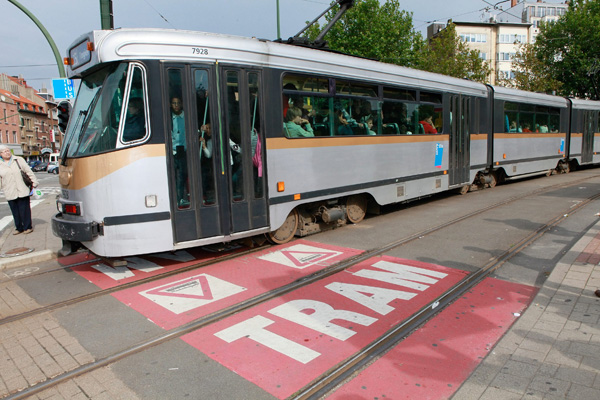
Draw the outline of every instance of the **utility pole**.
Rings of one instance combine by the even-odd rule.
[[[281,39],[280,28],[280,13],[279,0],[276,0],[276,5],[277,23],[277,39]]]
[[[15,0],[7,0],[10,2],[26,14],[39,28],[50,45],[56,60],[60,77],[65,79],[66,75],[62,58],[54,41],[48,32],[38,19],[28,10],[23,6]]]
[[[101,29],[106,30],[114,29],[113,10],[112,4],[112,0],[100,0],[101,27]]]

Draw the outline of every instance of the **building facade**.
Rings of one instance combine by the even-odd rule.
[[[565,14],[569,6],[568,1],[557,3],[548,3],[540,0],[534,1],[523,1],[511,0],[510,9],[506,11],[496,10],[497,14],[490,15],[487,22],[454,22],[457,34],[470,48],[478,51],[481,58],[487,61],[492,71],[489,77],[489,84],[502,84],[510,86],[510,82],[514,79],[513,60],[522,45],[528,43],[533,43],[540,30],[541,23],[551,23]],[[443,24],[433,24],[428,29],[428,38],[432,37],[444,28]]]
[[[55,113],[47,104],[53,104],[53,99],[48,95],[42,97],[37,91],[30,87],[22,77],[17,77],[0,74],[0,125],[0,143],[8,145],[15,154],[21,155],[27,160],[45,160],[52,152],[58,152],[60,148],[60,135],[55,135],[58,131],[58,123]]]

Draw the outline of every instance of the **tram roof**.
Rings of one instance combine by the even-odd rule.
[[[569,99],[572,103],[574,109],[595,110],[600,110],[600,101],[596,101],[579,99]]]
[[[509,88],[504,87],[494,86],[495,98],[496,99],[533,104],[541,104],[551,106],[564,108],[568,107],[568,103],[566,99],[562,97],[550,95],[542,93],[531,92]]]
[[[166,29],[120,28],[122,29],[92,31],[79,37],[69,49],[69,57],[76,60],[90,60],[68,68],[69,77],[79,77],[100,63],[124,60],[145,60],[149,59],[170,60],[181,62],[212,62],[242,64],[283,69],[290,71],[329,75],[350,79],[370,80],[378,83],[394,85],[408,85],[436,91],[445,91],[483,97],[487,95],[487,89],[485,85],[471,81],[332,52],[296,46],[259,39],[212,33]],[[94,50],[87,54],[86,43],[92,41]],[[75,55],[74,49],[82,50],[79,55]],[[194,48],[201,54],[193,54]]]

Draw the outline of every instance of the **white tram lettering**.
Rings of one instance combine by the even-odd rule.
[[[355,273],[354,275],[380,281],[421,291],[425,290],[430,287],[428,285],[416,283],[417,282],[429,284],[435,284],[439,280],[428,277],[429,276],[435,277],[441,279],[447,276],[447,274],[411,266],[383,261],[379,261],[372,266],[389,272],[376,271],[364,269]]]
[[[192,54],[195,55],[208,55],[208,49],[206,48],[192,47]]]
[[[320,353],[267,330],[265,328],[275,322],[260,315],[256,316],[218,332],[214,335],[229,343],[244,338],[248,338],[304,364],[305,364],[320,356]]]
[[[341,320],[368,327],[379,319],[348,310],[337,310],[328,304],[320,301],[307,299],[296,299],[278,306],[267,312],[281,318],[340,340],[345,341],[359,332],[334,324],[332,320]],[[321,354],[280,335],[263,329],[275,322],[269,319],[258,315],[216,333],[214,335],[229,343],[242,338],[251,339],[293,359],[306,364]],[[430,287],[424,283],[432,285],[448,275],[444,273],[390,262],[381,261],[371,265],[384,271],[362,269],[352,275],[424,291]],[[387,303],[397,299],[410,301],[417,293],[364,285],[339,282],[333,282],[324,287],[382,315],[386,315],[395,309]]]
[[[386,315],[395,309],[387,304],[395,299],[406,300],[411,300],[417,293],[412,293],[390,289],[363,285],[359,285],[339,282],[334,282],[326,286],[326,288],[360,304],[382,315]]]
[[[377,321],[377,319],[355,312],[344,310],[336,310],[328,304],[319,301],[299,299],[291,301],[269,310],[269,313],[343,341],[356,334],[357,332],[332,323],[333,320],[342,320],[361,325],[368,326]]]

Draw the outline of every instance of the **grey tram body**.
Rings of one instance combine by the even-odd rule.
[[[282,226],[291,212],[319,204],[336,208],[351,195],[364,195],[371,204],[382,205],[407,201],[440,192],[466,187],[500,171],[508,179],[554,170],[561,162],[596,163],[599,103],[531,93],[491,86],[345,55],[256,39],[197,32],[154,29],[118,29],[113,31],[92,31],[73,42],[72,50],[93,42],[93,50],[82,50],[81,66],[69,68],[69,77],[84,78],[106,65],[128,62],[137,65],[145,79],[148,134],[138,142],[124,144],[119,141],[115,149],[105,153],[67,159],[68,169],[60,175],[63,192],[58,204],[77,204],[81,209],[81,215],[73,216],[60,213],[53,219],[54,232],[67,241],[79,242],[101,256],[119,256],[165,251],[228,241],[274,231]],[[260,78],[259,116],[260,124],[264,197],[226,203],[232,184],[223,177],[220,204],[203,207],[199,202],[184,210],[177,209],[175,200],[168,97],[167,92],[169,68],[180,70],[185,82],[190,82],[195,70],[202,69],[209,76],[211,99],[220,94],[223,103],[228,86],[226,79],[229,70],[240,74],[240,91],[251,73]],[[285,77],[291,74],[327,79],[331,82],[343,81],[376,87],[378,91],[369,101],[384,104],[386,87],[438,95],[441,131],[438,135],[406,134],[365,136],[322,136],[307,138],[286,138],[284,132],[282,89]],[[523,119],[531,106],[539,116],[549,113],[560,120],[560,126],[546,134],[512,134],[504,130],[506,102],[521,104]],[[215,123],[222,122],[220,143],[226,143],[229,126],[226,108],[212,110]],[[200,180],[200,159],[189,161],[190,174]],[[219,161],[224,175],[232,156],[223,151]],[[94,178],[77,177],[84,166],[96,169]],[[193,93],[189,87],[183,97],[191,105]],[[192,120],[193,129],[199,129],[201,117]],[[241,106],[252,109],[251,95]],[[247,179],[252,173],[249,161],[244,172]],[[148,195],[156,200],[156,206],[148,207]],[[583,113],[588,124],[584,141]],[[115,166],[101,170],[113,159]],[[200,193],[200,184],[190,184]],[[201,113],[191,108],[186,113]],[[282,182],[286,189],[277,191]],[[247,149],[244,157],[253,156]]]

